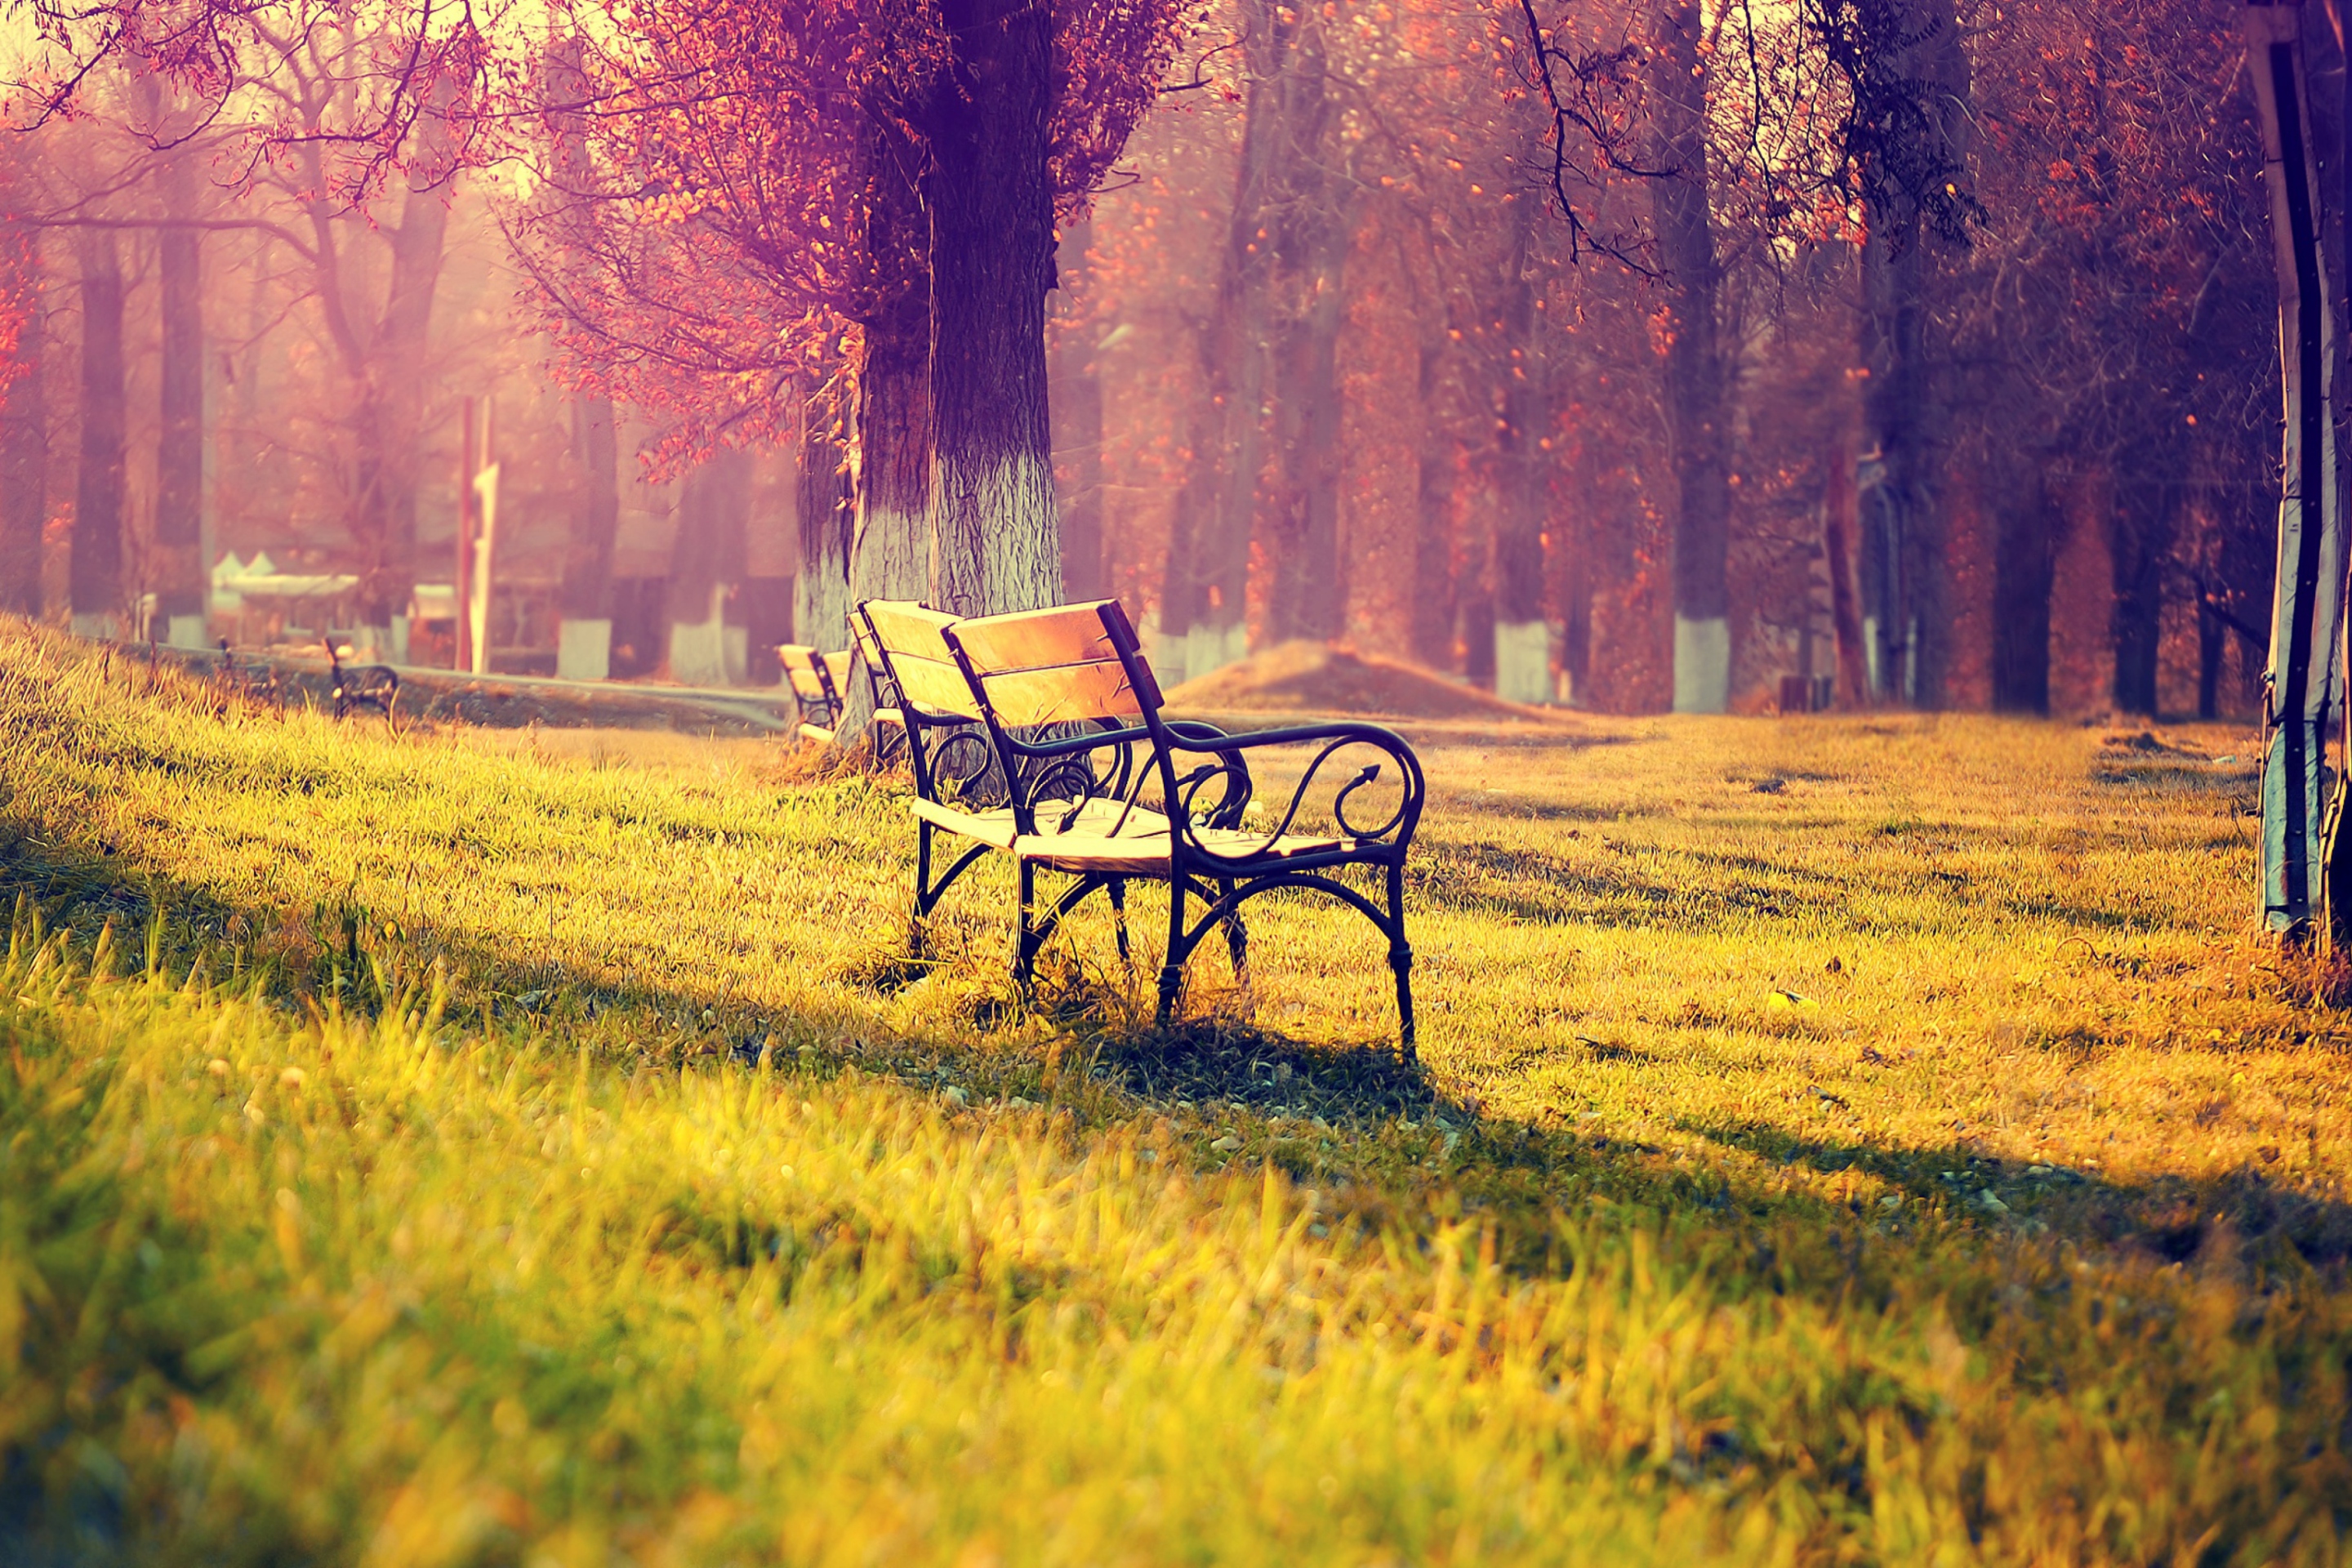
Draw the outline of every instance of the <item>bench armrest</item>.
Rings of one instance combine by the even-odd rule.
[[[1425,785],[1418,758],[1408,742],[1383,726],[1361,722],[1332,721],[1197,739],[1177,724],[1168,724],[1175,752],[1217,754],[1224,765],[1196,770],[1181,782],[1186,792],[1181,810],[1171,805],[1170,816],[1189,821],[1191,796],[1212,777],[1228,774],[1228,768],[1240,771],[1238,797],[1231,784],[1210,826],[1234,826],[1241,816],[1234,800],[1245,805],[1251,796],[1250,782],[1240,753],[1272,747],[1321,744],[1322,749],[1307,763],[1280,822],[1267,835],[1269,842],[1287,833],[1299,814],[1318,771],[1328,759],[1349,746],[1365,746],[1384,753],[1395,766],[1402,788],[1395,809],[1384,821],[1369,826],[1353,823],[1346,816],[1350,795],[1378,780],[1384,765],[1377,762],[1364,767],[1352,779],[1338,786],[1329,808],[1342,833],[1360,842],[1389,842],[1401,848],[1411,837],[1422,809]]]

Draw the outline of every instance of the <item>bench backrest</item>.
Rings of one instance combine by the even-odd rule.
[[[1124,613],[1115,600],[956,621],[941,628],[940,635],[956,658],[969,697],[978,697],[982,714],[1001,730],[1014,731],[1060,723],[1136,722],[1160,705],[1160,694],[1146,667],[1139,671],[1122,659],[1106,616],[1114,616],[1124,625]]]
[[[842,716],[842,695],[837,675],[847,675],[834,664],[843,654],[824,654],[793,641],[776,646],[776,658],[783,668],[783,682],[793,689],[793,700],[800,704],[800,718],[817,724],[831,724]]]

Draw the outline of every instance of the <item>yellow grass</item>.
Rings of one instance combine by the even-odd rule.
[[[900,963],[911,840],[898,784],[803,780],[761,750],[381,731],[252,711],[8,623],[0,636],[0,889],[22,894],[0,999],[0,1560],[373,1563],[2341,1562],[2349,1507],[2344,1038],[2326,974],[2264,946],[2248,922],[2252,782],[2247,735],[2168,730],[2166,752],[2103,744],[2105,731],[1958,719],[1598,722],[1496,742],[1435,729],[1413,906],[1424,1071],[1397,1068],[1381,946],[1357,917],[1306,903],[1256,905],[1248,995],[1204,953],[1183,1030],[1156,1037],[1097,912],[1076,922],[1038,1011],[1003,985],[1008,878],[958,889],[935,972]]]

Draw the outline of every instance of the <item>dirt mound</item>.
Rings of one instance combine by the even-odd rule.
[[[1418,665],[1311,641],[1291,641],[1175,688],[1165,694],[1169,707],[1181,711],[1345,714],[1433,720],[1463,719],[1545,721],[1555,717],[1545,710],[1510,702]]]

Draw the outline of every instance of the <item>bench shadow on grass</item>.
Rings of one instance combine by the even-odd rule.
[[[2278,1185],[2260,1168],[2126,1182],[1995,1159],[1964,1141],[1932,1149],[1797,1133],[1777,1122],[1673,1123],[1676,1132],[1731,1156],[1706,1168],[1637,1137],[1492,1115],[1399,1058],[1390,1038],[1336,1047],[1302,1041],[1247,1018],[1231,995],[1204,990],[1181,1022],[1156,1028],[1133,997],[1071,962],[1047,966],[1030,1008],[975,991],[967,1016],[983,1032],[1009,1015],[1044,1016],[1054,1027],[1016,1043],[897,1039],[867,1019],[835,1018],[656,984],[614,984],[550,959],[522,957],[486,938],[436,933],[436,946],[486,983],[458,1017],[520,1030],[574,1022],[606,1008],[643,1010],[677,1025],[676,1057],[767,1058],[821,1071],[852,1065],[919,1091],[959,1084],[986,1094],[1036,1096],[1105,1123],[1151,1111],[1204,1123],[1179,1136],[1205,1143],[1211,1123],[1242,1132],[1239,1160],[1268,1160],[1367,1215],[1422,1224],[1437,1200],[1485,1212],[1507,1233],[1500,1255],[1510,1268],[1542,1275],[1570,1266],[1552,1245],[1549,1215],[1562,1204],[1600,1197],[1704,1223],[1779,1258],[1783,1289],[1833,1297],[1852,1280],[1866,1237],[1882,1268],[1897,1268],[1929,1211],[1941,1235],[1964,1223],[1992,1242],[2047,1240],[2155,1267],[2225,1258],[2248,1275],[2276,1279],[2312,1270],[2340,1286],[2352,1268],[2352,1205]],[[47,842],[18,823],[0,822],[0,903],[30,894],[48,924],[88,941],[111,921],[119,951],[133,954],[159,904],[169,917],[168,959],[176,965],[218,952],[237,927],[270,919],[118,854]],[[286,965],[257,978],[294,1000],[336,970],[331,931],[310,966]],[[1889,1211],[1876,1194],[1843,1199],[1812,1184],[1851,1169],[1904,1200]],[[907,959],[868,988],[902,984],[930,966]],[[383,1000],[347,984],[337,999],[361,1013]]]

